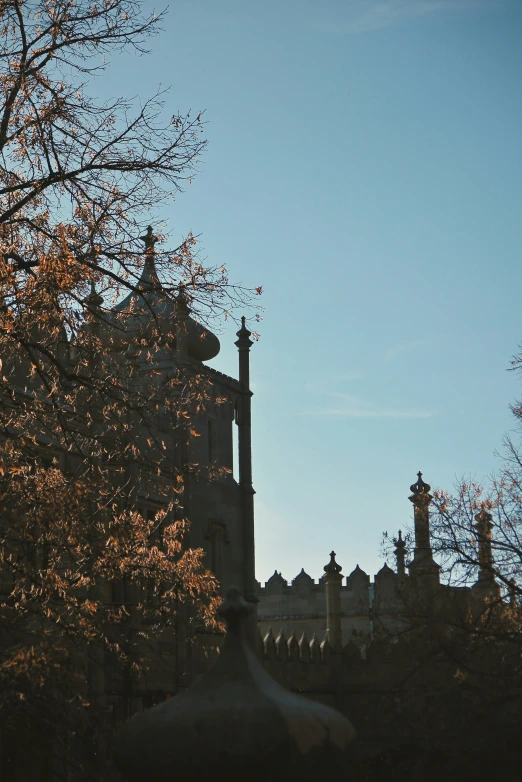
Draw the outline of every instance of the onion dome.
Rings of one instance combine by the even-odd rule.
[[[198,682],[177,696],[132,718],[122,729],[116,741],[115,755],[116,765],[126,782],[182,782],[225,779],[229,782],[266,782],[270,780],[316,780],[328,768],[346,777],[347,753],[354,731],[347,719],[331,708],[285,690],[267,674],[244,639],[246,618],[251,607],[232,586],[218,612],[227,623],[227,632],[222,650],[216,662]]]
[[[145,244],[145,260],[141,276],[134,290],[124,299],[113,308],[108,318],[110,325],[106,333],[113,349],[125,351],[131,341],[145,340],[146,344],[152,344],[159,334],[165,335],[171,347],[176,348],[176,328],[181,320],[186,320],[187,340],[187,355],[202,362],[213,358],[220,352],[219,338],[188,315],[188,305],[184,287],[180,286],[179,296],[174,301],[163,289],[157,274],[154,257],[154,245],[157,240],[150,225],[142,238]]]
[[[426,483],[422,480],[422,472],[419,471],[417,474],[418,478],[417,482],[410,486],[410,491],[412,492],[413,498],[410,497],[410,499],[419,498],[423,496],[428,497],[431,486]]]
[[[330,554],[330,562],[324,566],[324,570],[327,575],[338,574],[342,571],[342,567],[337,563],[335,559],[336,554],[333,550]]]

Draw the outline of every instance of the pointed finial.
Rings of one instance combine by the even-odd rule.
[[[250,347],[253,343],[250,339],[251,333],[246,326],[246,320],[245,316],[241,316],[241,328],[236,334],[238,339],[234,344],[239,348]]]
[[[400,529],[398,533],[398,538],[393,539],[393,542],[396,548],[396,553],[398,551],[397,550],[402,551],[406,548],[406,544],[403,538],[402,537],[402,532]]]
[[[90,287],[90,292],[84,301],[88,306],[94,309],[100,307],[103,302],[103,297],[97,292],[94,280],[91,280]]]
[[[324,565],[324,570],[328,575],[333,574],[337,574],[341,572],[342,568],[336,561],[335,558],[336,554],[334,550],[330,554],[330,561],[325,567]]]
[[[154,244],[158,241],[158,237],[154,235],[152,226],[149,225],[146,234],[139,238],[144,242],[145,246],[145,254],[154,253]]]
[[[231,586],[227,591],[225,599],[218,608],[217,612],[226,622],[228,632],[238,632],[252,608],[252,604],[248,603],[241,595],[240,591],[236,586]]]

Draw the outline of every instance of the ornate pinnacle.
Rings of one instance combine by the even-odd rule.
[[[492,518],[492,514],[488,512],[483,505],[480,511],[475,517],[476,522],[475,527],[477,531],[479,554],[479,565],[480,567],[479,580],[494,580],[491,532],[493,527]]]
[[[250,339],[251,333],[246,326],[246,320],[245,316],[241,316],[241,328],[236,334],[238,339],[234,344],[239,348],[249,348],[253,343]]]
[[[406,549],[406,544],[403,538],[402,537],[402,532],[400,529],[398,533],[398,538],[393,538],[393,542],[395,546],[395,553],[404,552]]]
[[[429,493],[431,487],[422,480],[422,472],[417,472],[418,478],[417,482],[410,486],[410,489],[414,495],[427,494]]]
[[[158,241],[158,237],[155,236],[153,232],[152,226],[148,226],[146,234],[140,238],[145,244],[145,253],[150,254],[154,252],[154,244]]]
[[[325,567],[324,565],[324,570],[327,575],[335,574],[339,574],[343,568],[335,560],[336,553],[333,550],[330,554],[330,561]]]
[[[395,554],[397,566],[397,573],[402,577],[405,573],[405,566],[406,544],[402,537],[402,532],[403,531],[399,530],[398,538],[392,539],[395,546],[394,554]]]
[[[409,498],[412,503],[419,505],[429,504],[432,498],[429,493],[431,486],[422,480],[422,474],[419,470],[418,474],[418,478],[417,482],[411,485],[410,488],[412,494]]]
[[[91,279],[91,289],[89,294],[84,301],[88,306],[94,309],[100,307],[103,302],[103,297],[97,292],[94,281]]]
[[[487,511],[483,506],[480,511],[475,517],[476,522],[475,526],[479,534],[487,538],[493,526],[492,519],[492,514]]]

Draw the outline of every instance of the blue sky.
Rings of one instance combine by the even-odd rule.
[[[261,337],[252,349],[254,482],[256,493],[257,577],[264,582],[277,567],[290,580],[303,568],[317,579],[333,547],[346,575],[357,565],[373,575],[382,564],[379,552],[381,532],[402,529],[410,521],[409,487],[420,468],[431,485],[450,489],[457,475],[487,476],[494,468],[504,432],[513,426],[508,406],[520,391],[520,379],[506,369],[522,338],[519,303],[521,284],[522,91],[522,3],[499,0],[179,0],[172,3],[163,32],[146,58],[120,57],[100,84],[100,93],[147,96],[160,85],[170,88],[168,111],[206,110],[208,146],[197,177],[168,212],[174,242],[190,230],[199,235],[208,262],[227,265],[232,279],[263,287]],[[237,375],[234,327],[222,325],[222,353],[211,363],[223,371]]]

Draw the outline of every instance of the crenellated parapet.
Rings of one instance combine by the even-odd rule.
[[[332,551],[330,563],[324,568],[324,575],[316,581],[303,569],[289,582],[277,569],[264,586],[258,585],[258,626],[264,635],[270,626],[280,626],[288,639],[293,632],[299,639],[304,632],[310,638],[314,633],[319,637],[329,636],[331,644],[335,649],[352,640],[362,647],[374,639],[398,633],[405,629],[413,617],[421,615],[428,607],[432,617],[463,615],[468,611],[481,610],[483,597],[492,598],[499,594],[492,555],[491,534],[491,515],[484,507],[476,518],[476,524],[480,566],[477,583],[472,587],[449,587],[439,582],[440,565],[434,561],[430,540],[430,522],[429,509],[432,498],[429,484],[425,483],[419,471],[416,481],[410,488],[414,514],[414,544],[411,558],[407,564],[407,544],[400,530],[397,538],[393,538],[396,570],[385,563],[373,580],[358,564],[345,579]]]
[[[357,565],[344,579],[339,571],[326,572],[316,581],[303,569],[289,582],[277,569],[264,586],[258,585],[258,625],[264,636],[270,626],[283,628],[287,638],[294,632],[299,639],[304,632],[310,637],[315,633],[322,638],[329,629],[332,643],[336,647],[339,642],[336,638],[340,631],[340,637],[346,642],[353,636],[361,645],[375,633],[375,615],[379,613],[378,626],[388,614],[387,624],[393,624],[393,616],[401,608],[401,593],[405,584],[388,565],[384,566],[372,581],[369,575]],[[328,624],[329,608],[331,620],[335,623],[330,628]]]

